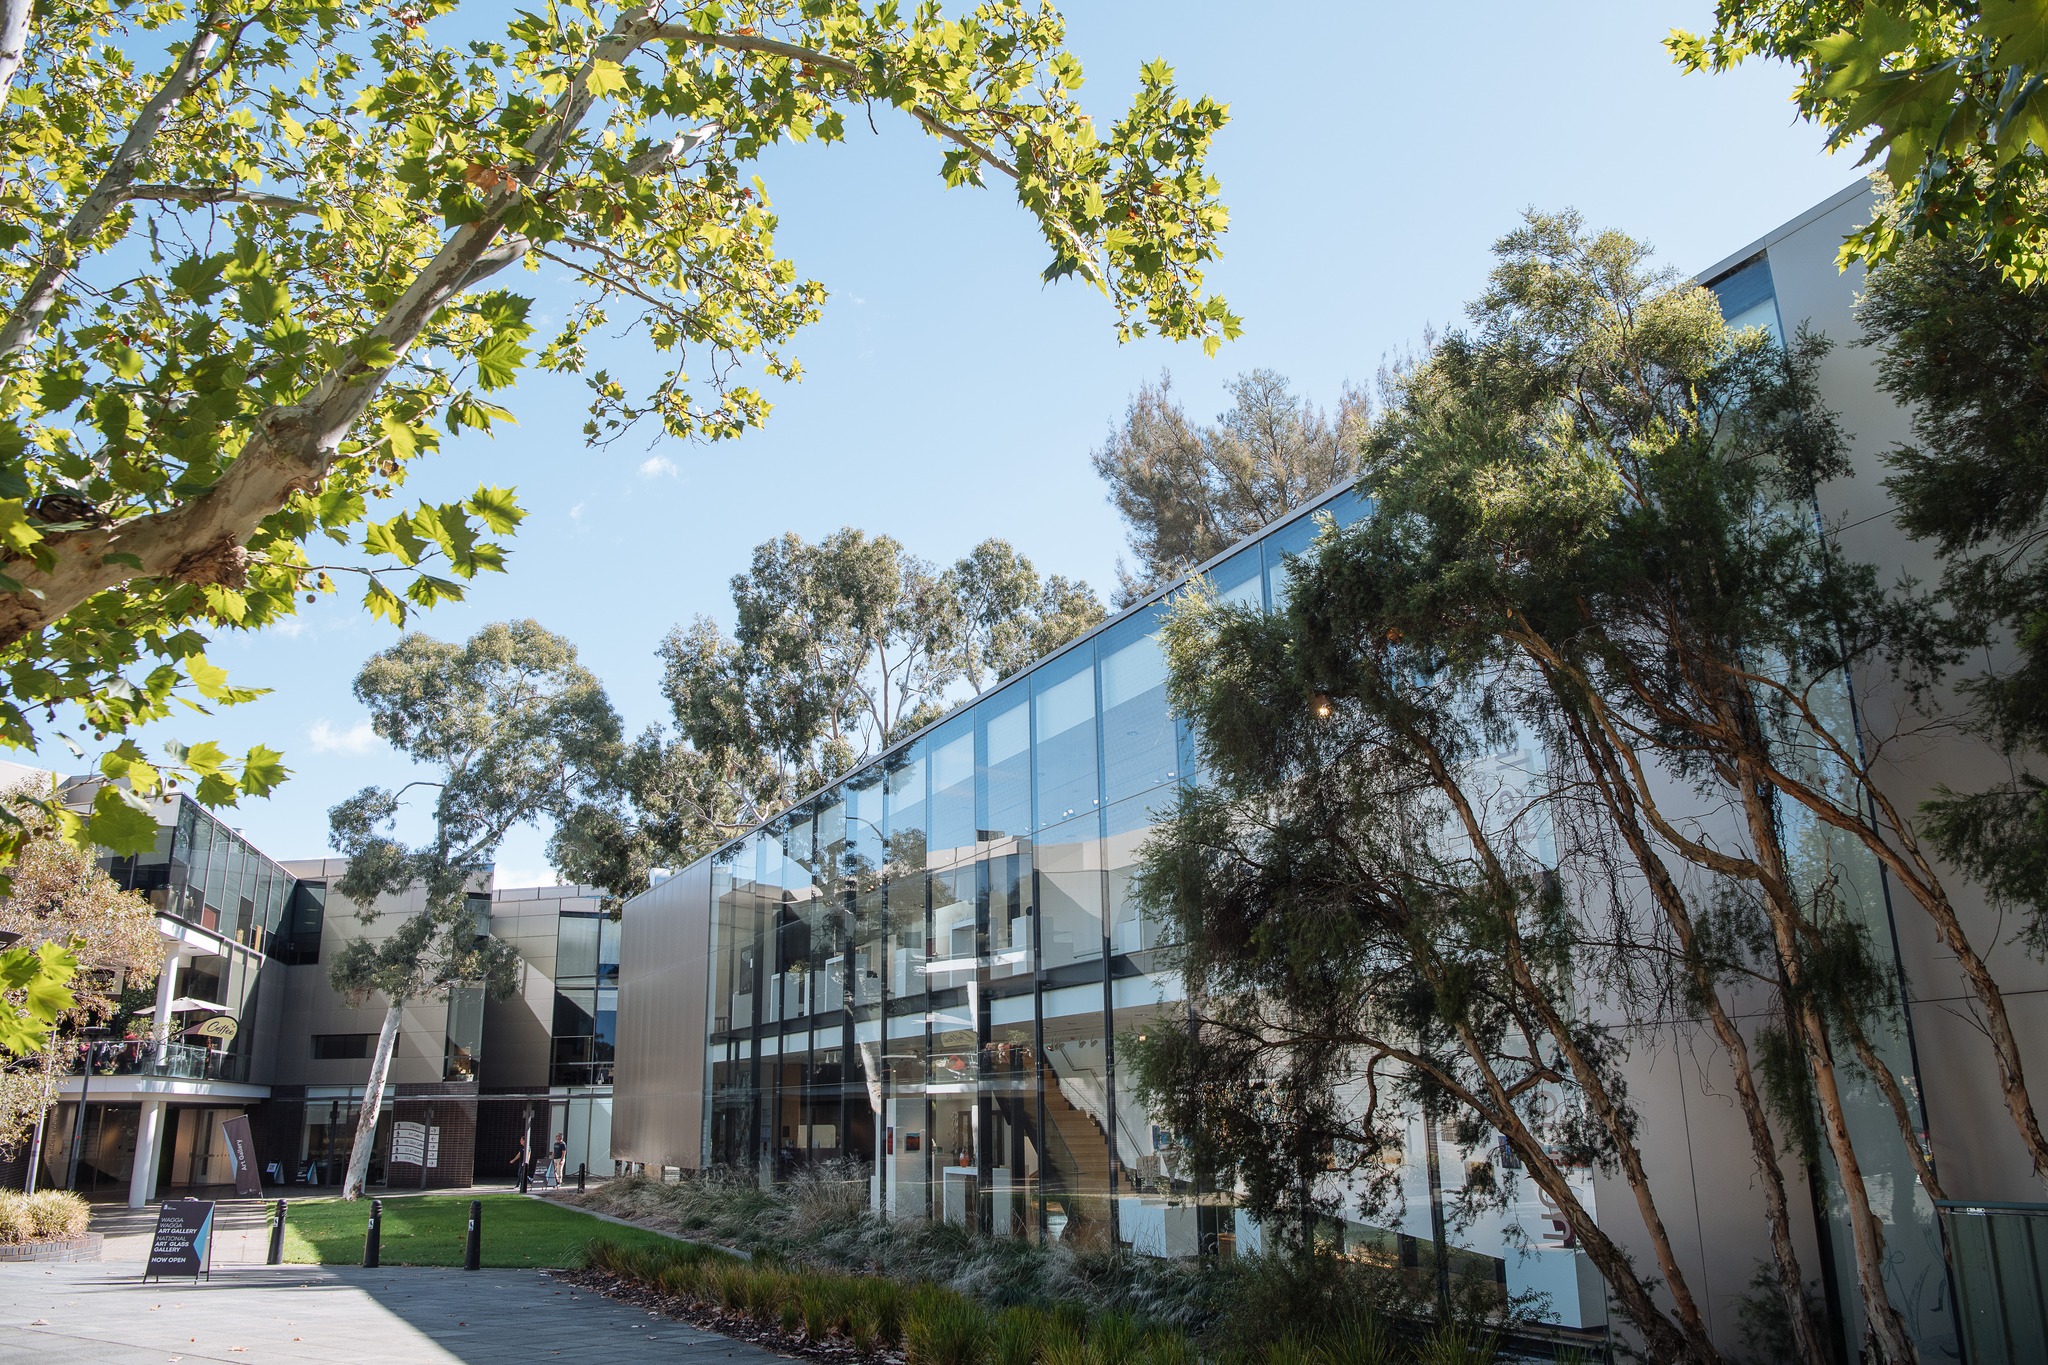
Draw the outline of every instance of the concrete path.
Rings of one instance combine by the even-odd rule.
[[[779,1356],[555,1282],[543,1272],[516,1270],[471,1272],[422,1268],[219,1267],[212,1281],[140,1282],[135,1264],[0,1267],[0,1365],[197,1365],[201,1362],[413,1365],[498,1365],[559,1359],[585,1365],[767,1365]]]

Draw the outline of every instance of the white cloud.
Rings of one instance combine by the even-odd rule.
[[[559,875],[550,868],[535,869],[527,868],[499,868],[494,870],[493,883],[494,889],[507,889],[527,887],[550,887],[562,884]]]
[[[308,732],[308,738],[315,753],[335,752],[361,755],[380,742],[368,720],[361,721],[345,732],[338,731],[324,718],[315,723]]]
[[[654,455],[641,462],[637,470],[643,478],[654,478],[663,476],[676,477],[679,471],[673,461],[664,456]]]
[[[569,509],[568,514],[569,519],[576,522],[581,522],[586,503],[580,501]]]
[[[307,623],[304,619],[297,617],[288,617],[271,625],[269,629],[287,638],[297,639],[307,628]]]

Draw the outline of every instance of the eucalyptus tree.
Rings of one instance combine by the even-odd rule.
[[[2014,283],[1958,243],[1918,239],[1870,273],[1858,315],[1878,353],[1878,382],[1911,413],[1913,440],[1891,454],[1898,524],[1911,536],[1933,542],[1943,565],[1941,589],[1963,640],[1975,655],[1998,663],[1958,682],[1964,722],[2007,761],[2005,779],[1977,791],[1942,790],[1920,812],[1930,844],[1999,902],[2020,912],[2022,940],[2037,957],[2048,952],[2048,802],[2042,764],[2048,752],[2048,557],[2041,552],[2048,527],[2048,386],[2039,361],[2048,339],[2048,292]],[[1972,943],[1951,912],[1942,917],[1943,935],[1981,1001],[2037,1172],[2048,1178],[2048,1157],[2017,1066],[2017,1041],[1983,951]]]
[[[1437,568],[1429,607],[1442,618],[1493,634],[1545,679],[1577,760],[1595,775],[1621,835],[1738,892],[1734,922],[1691,916],[1772,987],[1785,1035],[1753,1060],[1768,1081],[1773,1057],[1797,1111],[1810,1110],[1838,1173],[1873,1350],[1885,1361],[1914,1358],[1884,1279],[1885,1242],[1843,1101],[1844,1073],[1860,1071],[1885,1093],[1923,1183],[1932,1182],[1899,1081],[1877,1058],[1871,1037],[1894,1026],[1898,996],[1841,892],[1846,860],[1867,855],[1892,868],[1903,857],[1864,816],[1864,799],[1882,800],[1853,729],[1844,673],[1854,665],[1896,669],[1907,682],[1949,661],[1919,604],[1887,598],[1870,567],[1849,561],[1812,517],[1816,485],[1847,470],[1844,438],[1815,393],[1813,370],[1826,342],[1803,334],[1785,348],[1760,331],[1731,336],[1710,293],[1650,264],[1648,249],[1618,233],[1590,233],[1570,214],[1534,217],[1498,245],[1499,263],[1470,320],[1397,381],[1369,452],[1364,484],[1391,525],[1408,525]],[[1812,819],[1815,835],[1796,831],[1787,810]],[[1780,1262],[1788,1309],[1799,1291]],[[1761,1169],[1765,1154],[1752,1107],[1752,1136]]]
[[[1674,31],[1665,44],[1680,65],[1691,71],[1724,71],[1755,58],[1784,60],[1799,74],[1793,100],[1804,117],[1826,129],[1831,151],[1868,141],[1864,162],[1879,162],[1885,178],[1904,203],[1901,214],[1872,220],[1847,238],[1842,257],[1874,264],[1891,256],[1906,241],[1924,238],[1955,242],[2017,283],[2035,285],[2048,270],[2048,220],[2041,211],[2048,191],[2048,28],[2034,0],[1923,0],[1914,4],[1813,3],[1809,0],[1716,0],[1713,27],[1704,34]]]
[[[1247,1209],[1300,1244],[1349,1188],[1369,1214],[1399,1197],[1398,1165],[1412,1109],[1436,1115],[1475,1148],[1497,1133],[1513,1165],[1466,1187],[1464,1213],[1475,1213],[1525,1179],[1556,1209],[1658,1361],[1720,1359],[1654,1196],[1620,1064],[1627,1047],[1584,1007],[1587,962],[1615,945],[1588,941],[1588,924],[1562,891],[1543,771],[1514,763],[1528,691],[1492,648],[1455,654],[1441,640],[1394,629],[1381,571],[1402,569],[1363,546],[1327,542],[1297,565],[1285,613],[1268,616],[1194,592],[1181,597],[1164,628],[1171,700],[1196,733],[1204,775],[1144,847],[1136,893],[1174,926],[1166,952],[1186,984],[1185,1027],[1161,1029],[1136,1049],[1143,1087],[1164,1123],[1188,1137],[1198,1166],[1241,1187]],[[1598,1220],[1568,1166],[1620,1175],[1649,1233],[1657,1268],[1643,1271]],[[1399,580],[1410,593],[1428,590],[1411,565]]]
[[[368,611],[402,624],[408,611],[460,596],[465,578],[500,569],[521,510],[508,488],[379,510],[445,436],[498,429],[522,373],[580,373],[592,391],[587,436],[603,443],[646,423],[675,439],[734,438],[768,415],[764,383],[798,373],[789,343],[824,307],[825,290],[776,253],[777,218],[754,166],[773,146],[834,141],[890,109],[937,140],[949,186],[1004,185],[1045,242],[1047,281],[1077,276],[1108,297],[1121,335],[1219,341],[1239,324],[1203,281],[1226,217],[1205,162],[1225,107],[1180,94],[1164,61],[1143,66],[1128,110],[1098,125],[1074,97],[1083,76],[1054,10],[995,0],[962,17],[859,0],[577,0],[525,10],[450,0],[5,0],[0,13],[0,670],[0,742],[29,748],[83,721],[110,779],[80,837],[125,852],[150,837],[141,803],[164,780],[192,781],[210,805],[267,792],[286,775],[275,749],[231,758],[209,743],[174,750],[166,777],[128,735],[189,699],[225,705],[251,697],[205,656],[213,635],[275,624],[349,576]],[[542,332],[528,295],[497,282],[515,264],[567,280],[573,295]],[[643,386],[592,352],[623,337],[656,360]]]
[[[1136,566],[1120,569],[1117,606],[1131,605],[1356,472],[1360,444],[1370,423],[1370,401],[1363,391],[1347,388],[1340,393],[1335,411],[1326,413],[1295,394],[1284,376],[1259,368],[1236,376],[1227,387],[1233,404],[1208,427],[1191,422],[1172,390],[1170,374],[1140,387],[1104,445],[1092,454],[1093,467],[1109,486],[1109,499],[1126,523]]]
[[[395,789],[367,788],[330,810],[331,838],[349,862],[334,890],[356,902],[361,923],[378,926],[384,897],[417,895],[420,908],[399,917],[389,932],[353,938],[334,953],[329,974],[335,989],[359,1004],[381,994],[386,1008],[365,1091],[342,1195],[360,1196],[374,1141],[378,1110],[404,1006],[471,985],[498,999],[516,988],[517,952],[491,936],[470,906],[469,893],[487,890],[493,854],[507,834],[521,825],[562,819],[599,789],[619,757],[621,726],[600,681],[579,663],[572,644],[529,621],[490,624],[459,646],[412,633],[366,662],[354,684],[355,695],[368,707],[374,732],[431,773]],[[409,846],[394,831],[409,794],[432,792],[427,839]]]

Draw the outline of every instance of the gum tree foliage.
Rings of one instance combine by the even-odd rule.
[[[1429,1111],[1472,1152],[1496,1155],[1489,1134],[1498,1134],[1522,1171],[1469,1179],[1452,1214],[1468,1218],[1532,1181],[1557,1208],[1659,1360],[1717,1360],[1690,1288],[1650,1197],[1614,1038],[1572,1004],[1571,988],[1588,944],[1541,857],[1540,802],[1490,761],[1514,743],[1513,684],[1487,665],[1395,639],[1372,610],[1352,611],[1352,566],[1330,548],[1315,569],[1300,560],[1288,609],[1271,617],[1192,592],[1179,601],[1165,629],[1171,699],[1198,735],[1207,783],[1187,792],[1144,850],[1136,894],[1173,923],[1168,954],[1187,982],[1185,1028],[1162,1028],[1136,1049],[1142,1086],[1164,1123],[1188,1137],[1197,1166],[1241,1187],[1246,1208],[1302,1249],[1317,1217],[1337,1212],[1347,1186],[1368,1218],[1400,1200],[1398,1157],[1412,1108]],[[1675,1312],[1657,1307],[1654,1283],[1600,1227],[1566,1167],[1599,1167],[1637,1193]]]
[[[736,625],[731,638],[705,616],[671,631],[660,650],[675,732],[645,731],[623,754],[607,799],[580,805],[564,822],[549,848],[555,867],[572,877],[626,896],[644,888],[652,866],[679,866],[849,770],[942,714],[968,688],[977,693],[1101,622],[1104,608],[1086,583],[1057,576],[1044,577],[1006,542],[991,538],[944,570],[909,553],[895,539],[846,528],[814,544],[790,533],[757,547],[748,571],[731,579]]]
[[[1879,161],[1882,175],[1901,201],[1898,214],[1872,221],[1845,240],[1842,260],[1882,261],[1915,237],[1955,242],[2020,285],[2036,284],[2048,269],[2048,220],[2041,211],[2048,185],[2048,13],[2037,0],[1822,0],[1717,0],[1714,26],[1703,35],[1674,30],[1665,45],[1687,71],[1724,71],[1753,58],[1783,59],[1800,77],[1792,100],[1804,117],[1826,129],[1831,151],[1869,137],[1864,162]]]
[[[1370,423],[1370,400],[1361,390],[1344,389],[1334,413],[1327,414],[1295,395],[1284,377],[1263,368],[1239,375],[1228,387],[1233,404],[1209,427],[1192,424],[1172,391],[1170,374],[1140,388],[1106,443],[1091,455],[1095,470],[1110,484],[1109,499],[1127,524],[1135,567],[1120,565],[1116,606],[1129,606],[1356,472],[1358,448]]]
[[[1869,275],[1859,316],[1877,349],[1879,384],[1912,413],[1914,443],[1894,450],[1891,489],[1900,525],[1910,536],[1933,541],[1944,561],[1943,590],[1973,648],[2010,643],[2011,662],[1963,684],[1977,730],[2012,761],[2012,780],[1978,793],[1945,792],[1927,807],[1934,844],[2000,900],[2028,912],[2021,933],[2036,954],[2048,951],[2048,792],[2039,769],[2048,744],[2048,560],[2042,553],[2048,503],[2048,293],[2015,284],[1973,258],[1959,243],[1915,240]]]
[[[350,862],[333,889],[355,901],[364,925],[377,925],[383,897],[417,895],[421,905],[384,935],[353,938],[334,953],[329,978],[339,992],[359,1003],[381,993],[387,1005],[344,1187],[344,1198],[359,1196],[373,1142],[376,1113],[404,1004],[443,996],[455,986],[480,985],[495,999],[515,989],[518,958],[512,946],[489,937],[468,906],[467,892],[486,889],[493,856],[504,837],[519,825],[559,819],[592,793],[619,756],[621,726],[599,680],[578,662],[573,645],[529,620],[489,625],[459,646],[412,633],[366,662],[353,687],[379,737],[432,773],[396,790],[368,788],[330,810],[332,843]],[[409,791],[432,791],[429,838],[414,846],[401,841],[393,831]]]
[[[1848,471],[1845,440],[1816,393],[1813,373],[1826,341],[1803,334],[1783,349],[1760,331],[1730,337],[1711,294],[1650,263],[1647,248],[1618,233],[1588,233],[1575,215],[1536,216],[1497,247],[1500,261],[1465,330],[1452,333],[1397,386],[1368,453],[1367,489],[1430,561],[1416,631],[1442,620],[1495,634],[1548,683],[1583,766],[1598,775],[1621,834],[1712,879],[1732,913],[1708,920],[1707,957],[1730,959],[1776,989],[1779,1046],[1760,1038],[1756,1068],[1770,1091],[1797,1098],[1836,1166],[1875,1357],[1914,1358],[1883,1281],[1884,1227],[1872,1208],[1841,1096],[1845,1073],[1866,1075],[1891,1100],[1902,1145],[1918,1161],[1917,1133],[1897,1077],[1877,1063],[1870,1034],[1894,1026],[1897,983],[1884,976],[1841,891],[1852,861],[1872,858],[1896,873],[1939,923],[1946,899],[1873,774],[1885,736],[1859,750],[1844,674],[1914,679],[1949,663],[1917,603],[1888,598],[1869,566],[1849,561],[1813,516],[1815,486]],[[1780,1266],[1787,1311],[1799,1311],[1789,1267]]]
[[[1163,61],[1144,66],[1129,109],[1099,125],[1076,102],[1082,75],[1054,11],[990,0],[959,16],[854,0],[559,2],[522,9],[438,0],[0,0],[0,541],[0,741],[23,748],[80,732],[115,743],[99,760],[109,778],[81,837],[126,852],[151,836],[140,800],[166,778],[127,734],[178,706],[246,700],[205,653],[216,633],[275,624],[349,571],[369,612],[402,624],[410,610],[460,596],[465,578],[500,568],[520,511],[510,490],[489,486],[452,503],[402,503],[406,473],[445,437],[509,422],[508,392],[529,368],[584,375],[591,387],[590,439],[607,441],[646,421],[671,438],[730,439],[768,414],[759,382],[800,374],[787,344],[823,308],[824,290],[775,253],[776,217],[751,163],[785,141],[830,141],[893,111],[937,139],[948,185],[1003,185],[1036,226],[1050,254],[1045,279],[1083,278],[1114,305],[1119,333],[1221,341],[1239,324],[1202,281],[1227,218],[1204,162],[1225,108],[1178,92]],[[260,746],[234,760],[209,742],[172,750],[170,769],[210,805],[265,793],[285,776],[277,752]],[[515,263],[574,281],[575,301],[542,335],[527,296],[498,280]],[[642,348],[659,360],[652,385],[634,389],[590,354],[594,334]]]
[[[1931,1197],[1940,1197],[1900,1082],[1877,1055],[1897,997],[1843,891],[1853,859],[1876,857],[1938,921],[1943,892],[1871,775],[1885,744],[1858,751],[1843,692],[1843,671],[1923,679],[1953,662],[1918,602],[1893,600],[1813,522],[1814,486],[1845,471],[1844,439],[1814,389],[1823,340],[1729,333],[1711,294],[1651,265],[1646,248],[1618,233],[1590,233],[1571,215],[1536,216],[1497,245],[1498,265],[1468,321],[1391,379],[1360,478],[1374,513],[1300,559],[1287,616],[1264,626],[1272,640],[1202,671],[1198,650],[1176,657],[1175,676],[1221,777],[1181,815],[1215,802],[1236,823],[1176,832],[1152,856],[1185,860],[1153,887],[1199,947],[1204,926],[1189,915],[1252,875],[1281,883],[1294,916],[1208,942],[1226,968],[1312,974],[1344,968],[1336,928],[1297,947],[1291,930],[1319,894],[1339,908],[1364,893],[1299,889],[1311,877],[1342,877],[1373,889],[1443,882],[1444,843],[1366,843],[1397,807],[1400,752],[1353,761],[1343,748],[1412,713],[1462,740],[1446,747],[1416,722],[1396,750],[1444,752],[1422,809],[1463,811],[1460,760],[1528,735],[1548,776],[1521,798],[1549,812],[1558,874],[1576,917],[1495,895],[1493,920],[1461,913],[1451,925],[1494,924],[1499,952],[1525,933],[1558,950],[1546,962],[1614,1010],[1699,1016],[1725,1054],[1764,1197],[1777,1288],[1801,1360],[1827,1359],[1803,1292],[1780,1161],[1826,1149],[1836,1167],[1875,1358],[1906,1361],[1914,1354],[1883,1284],[1885,1246],[1841,1100],[1849,1078],[1870,1080],[1891,1105],[1903,1146]],[[1431,1011],[1401,1016],[1367,990],[1333,995],[1339,1009],[1380,1009],[1413,1033],[1508,993],[1517,976],[1506,959],[1467,973],[1489,996],[1435,986],[1463,942],[1419,919],[1426,931],[1383,982],[1423,981]],[[1558,1079],[1626,1162],[1627,1096],[1593,1064]],[[1299,1012],[1315,991],[1285,974],[1220,992],[1235,1007]],[[1513,1115],[1479,1108],[1424,1070],[1414,1099],[1448,1092],[1513,1145]],[[1456,857],[1484,863],[1489,834],[1460,813]],[[1661,1268],[1688,1351],[1703,1350],[1679,1286]],[[1621,1167],[1660,1249],[1643,1171]],[[1286,1027],[1241,1029],[1246,1049],[1294,1037]],[[1210,1061],[1178,1072],[1185,1088],[1229,1075]],[[1240,853],[1226,841],[1244,826],[1261,842]],[[1611,900],[1604,930],[1591,915],[1596,894]],[[1762,1029],[1736,1027],[1763,1000]],[[1478,1068],[1484,1049],[1465,1047],[1458,1065]]]

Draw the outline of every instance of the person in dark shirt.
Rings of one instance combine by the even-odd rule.
[[[549,1183],[553,1186],[560,1186],[564,1180],[566,1165],[566,1132],[557,1134],[551,1150],[551,1159],[549,1165]]]

